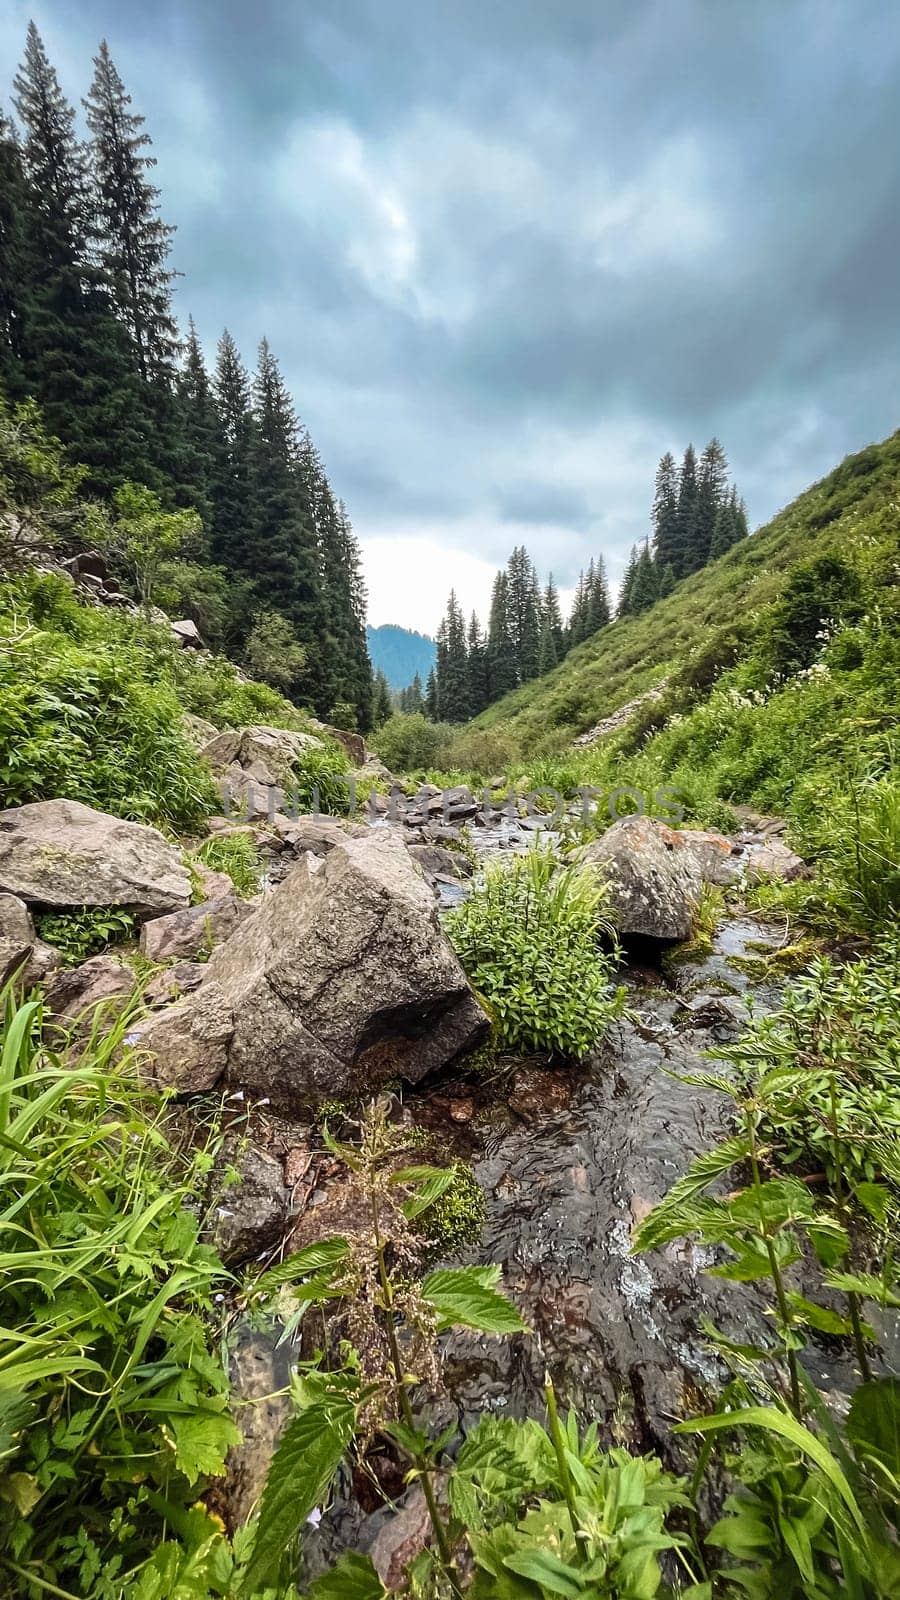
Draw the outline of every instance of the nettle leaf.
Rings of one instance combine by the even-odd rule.
[[[456,1175],[453,1170],[443,1169],[418,1169],[429,1175],[417,1180],[420,1186],[415,1194],[406,1200],[402,1209],[407,1219],[412,1220],[434,1203],[454,1182]]]
[[[289,1423],[270,1465],[260,1504],[259,1520],[251,1557],[243,1577],[239,1593],[242,1600],[249,1600],[255,1591],[262,1588],[278,1566],[286,1548],[296,1536],[312,1510],[327,1494],[342,1456],[352,1436],[355,1423],[355,1408],[347,1402],[334,1401],[312,1406]]]
[[[309,1589],[309,1600],[383,1600],[387,1593],[370,1559],[352,1552],[343,1555],[333,1569],[315,1580]]]
[[[347,1241],[341,1238],[331,1238],[305,1247],[289,1255],[281,1262],[262,1274],[251,1286],[253,1293],[268,1294],[286,1285],[292,1284],[311,1274],[336,1268],[346,1259],[349,1249]]]
[[[439,1330],[460,1326],[487,1333],[510,1334],[527,1331],[527,1327],[514,1305],[494,1287],[500,1279],[500,1267],[492,1265],[487,1267],[470,1267],[435,1271],[428,1275],[422,1285],[422,1296],[437,1312]]]
[[[665,1197],[636,1228],[633,1235],[632,1250],[636,1252],[652,1249],[671,1238],[682,1236],[682,1232],[695,1231],[693,1227],[687,1227],[674,1234],[670,1232],[671,1225],[689,1221],[689,1203],[695,1201],[716,1178],[729,1171],[737,1163],[745,1159],[749,1149],[747,1136],[738,1135],[696,1158],[681,1178],[676,1181]]]

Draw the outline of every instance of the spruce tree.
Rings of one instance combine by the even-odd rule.
[[[13,125],[0,108],[0,382],[10,398],[19,398],[24,391],[22,365],[25,349],[25,323],[28,288],[28,261],[26,241],[26,183],[19,143]]]
[[[672,563],[678,578],[694,570],[702,563],[697,559],[698,543],[698,492],[696,456],[693,445],[689,444],[684,455],[679,475],[677,525],[677,557]]]
[[[507,564],[507,601],[508,623],[515,654],[518,683],[527,682],[537,674],[540,636],[540,595],[535,570],[525,547],[514,548]]]
[[[151,139],[143,130],[144,118],[130,110],[131,102],[103,40],[94,61],[95,73],[85,105],[87,123],[92,135],[90,158],[99,213],[99,257],[119,315],[128,328],[140,376],[147,382],[170,387],[174,383],[178,333],[171,306],[170,286],[174,275],[167,265],[172,227],[161,220],[158,207],[159,191],[147,181],[147,171],[157,163],[147,151]]]
[[[429,671],[426,687],[425,700],[425,715],[434,722],[438,721],[440,715],[437,672],[434,666]]]
[[[462,722],[468,719],[470,710],[465,620],[454,591],[451,591],[446,615],[438,634],[438,695],[441,719],[452,722]]]
[[[404,710],[413,714],[424,714],[424,699],[420,675],[418,671],[414,676],[413,681],[404,692],[405,698]]]
[[[215,548],[217,541],[214,527],[214,489],[224,470],[222,429],[213,393],[193,319],[189,318],[189,334],[185,343],[183,364],[177,380],[178,434],[180,443],[177,472],[184,498],[200,513],[209,532],[209,549]]]
[[[25,233],[27,299],[24,322],[22,373],[24,387],[41,403],[47,428],[70,445],[73,457],[89,467],[91,486],[108,491],[124,478],[154,481],[151,443],[127,330],[115,318],[110,287],[91,247],[94,215],[85,151],[74,132],[75,112],[64,96],[34,23],[29,24],[24,60],[14,80],[15,104],[23,129],[22,164],[26,182]]]
[[[543,593],[541,614],[542,634],[547,631],[553,646],[554,664],[562,659],[565,652],[565,631],[563,626],[558,593],[552,573],[550,573]]]
[[[211,491],[213,514],[213,555],[215,560],[239,572],[254,573],[250,535],[253,503],[252,464],[254,429],[250,398],[250,382],[233,339],[226,328],[219,342],[213,390],[218,417],[220,449],[215,462]]]
[[[616,615],[620,618],[633,614],[633,592],[635,583],[639,554],[637,546],[632,546],[620,588]]]
[[[654,604],[659,594],[659,583],[658,570],[652,559],[649,542],[645,542],[640,551],[636,564],[630,591],[630,608],[632,614],[637,615],[648,609]]]
[[[467,660],[469,707],[469,716],[476,716],[489,704],[487,646],[486,641],[482,633],[478,617],[473,610],[470,619],[467,637]]]
[[[323,611],[315,533],[304,494],[299,467],[298,426],[292,403],[274,355],[263,338],[253,385],[254,429],[251,454],[253,519],[247,555],[257,592],[266,605],[283,612],[294,627],[299,642],[307,649],[308,669],[297,689],[312,694],[317,708],[324,714],[331,709],[319,680]]]
[[[671,563],[667,563],[663,568],[657,569],[659,576],[659,598],[664,598],[672,592],[676,584],[676,580],[674,570]]]
[[[509,610],[509,587],[507,573],[501,570],[496,575],[493,586],[488,631],[488,677],[490,702],[499,699],[517,686],[518,676],[516,649],[511,630]]]
[[[697,513],[694,547],[687,552],[689,564],[687,570],[695,570],[704,565],[710,558],[720,511],[727,502],[727,462],[721,443],[714,437],[704,449],[700,461],[697,488]]]
[[[569,621],[567,633],[567,648],[572,649],[586,638],[586,624],[587,604],[585,572],[581,570],[576,586]]]
[[[589,611],[592,633],[597,631],[608,624],[611,619],[611,605],[607,581],[605,564],[602,554],[593,563],[593,574],[590,584]]]
[[[552,628],[546,613],[542,617],[541,625],[538,666],[538,674],[542,676],[552,670],[558,664],[559,658]]]
[[[652,513],[654,557],[659,568],[671,565],[674,569],[680,565],[681,554],[679,539],[680,530],[678,512],[679,485],[676,464],[672,452],[666,452],[660,461],[657,469]]]
[[[390,689],[386,676],[382,670],[378,669],[375,674],[374,686],[373,726],[377,728],[390,718],[393,712],[393,706]]]

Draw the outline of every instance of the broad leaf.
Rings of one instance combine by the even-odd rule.
[[[510,1334],[527,1331],[527,1327],[514,1305],[493,1287],[500,1279],[499,1266],[439,1270],[428,1275],[422,1285],[423,1298],[436,1310],[439,1329],[461,1326],[487,1333]]]
[[[268,1294],[285,1285],[294,1283],[311,1274],[335,1268],[346,1259],[349,1247],[343,1238],[331,1238],[305,1247],[289,1255],[282,1261],[265,1272],[250,1286],[254,1294]]]
[[[316,1579],[309,1589],[309,1600],[382,1600],[387,1593],[369,1557],[350,1552],[343,1555],[332,1570]]]
[[[250,1561],[244,1574],[239,1592],[242,1600],[264,1586],[277,1567],[287,1547],[301,1528],[312,1510],[327,1494],[342,1456],[353,1434],[356,1410],[345,1401],[313,1406],[290,1422],[270,1465],[261,1500],[257,1532]]]
[[[580,1600],[586,1591],[577,1569],[562,1561],[550,1551],[525,1547],[522,1551],[506,1556],[503,1563],[506,1568],[538,1584],[549,1593],[566,1597],[570,1600]]]

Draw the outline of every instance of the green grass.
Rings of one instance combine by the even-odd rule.
[[[473,723],[473,729],[499,728],[527,754],[553,753],[565,747],[573,737],[674,673],[686,698],[705,687],[749,645],[761,611],[780,596],[792,565],[811,556],[835,553],[847,558],[849,544],[868,565],[893,544],[895,559],[898,525],[897,494],[900,487],[900,432],[852,456],[752,536],[700,572],[682,581],[671,595],[637,618],[619,620],[574,650],[557,669],[494,704]]]

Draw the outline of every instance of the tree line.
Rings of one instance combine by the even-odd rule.
[[[642,546],[632,547],[619,595],[617,616],[637,615],[671,592],[677,582],[725,553],[748,533],[746,508],[734,485],[728,482],[728,462],[720,442],[715,437],[705,446],[698,463],[693,444],[688,445],[679,469],[671,452],[664,453],[657,470],[651,518],[652,533]]]
[[[467,623],[454,591],[436,636],[437,658],[425,689],[423,709],[432,720],[454,722],[467,720],[513,689],[553,669],[571,649],[609,623],[612,614],[603,557],[592,559],[587,569],[580,574],[568,623],[563,621],[557,587],[551,574],[542,588],[535,566],[524,546],[514,548],[505,567],[498,572],[493,583],[489,619],[485,629],[474,610]]]
[[[463,722],[520,685],[553,669],[576,646],[609,624],[613,616],[603,556],[594,557],[579,576],[568,621],[563,624],[557,588],[551,575],[542,591],[535,567],[524,547],[517,547],[494,581],[488,625],[485,631],[474,611],[467,624],[454,592],[437,635],[437,661],[423,696],[420,683],[403,692],[400,710],[422,710],[434,720]],[[651,533],[643,545],[632,547],[621,585],[615,616],[637,615],[671,592],[678,581],[726,552],[749,532],[744,502],[728,479],[728,462],[719,440],[712,438],[698,461],[693,445],[687,446],[680,469],[669,451],[662,457],[656,474]]]
[[[212,642],[318,711],[367,728],[373,720],[373,683],[365,636],[365,596],[358,545],[345,507],[335,496],[313,442],[300,424],[275,356],[264,338],[252,378],[229,332],[222,333],[213,373],[208,373],[193,322],[182,340],[172,307],[171,228],[160,216],[159,191],[150,180],[150,142],[104,42],[100,45],[84,109],[88,139],[78,138],[75,108],[67,101],[33,22],[12,92],[15,120],[0,110],[0,389],[13,403],[35,399],[48,428],[87,469],[86,488],[98,497],[112,498],[126,481],[146,486],[165,505],[199,512],[203,534],[171,579],[184,591],[177,598]]]

